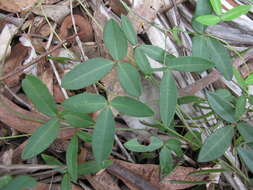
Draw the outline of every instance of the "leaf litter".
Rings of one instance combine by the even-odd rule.
[[[89,58],[101,56],[110,60],[110,56],[103,43],[103,35],[101,29],[109,18],[116,18],[122,14],[127,14],[128,10],[118,1],[70,1],[48,0],[43,1],[31,0],[1,0],[0,5],[0,40],[1,80],[5,84],[1,86],[0,105],[0,160],[4,160],[0,166],[0,176],[8,170],[8,175],[19,173],[34,176],[40,183],[33,189],[60,189],[60,178],[55,178],[51,185],[51,173],[43,180],[39,179],[44,174],[40,171],[50,172],[54,171],[54,167],[43,168],[43,163],[39,157],[35,157],[36,168],[26,167],[27,163],[21,159],[21,153],[27,141],[27,137],[41,125],[49,120],[47,116],[38,112],[24,94],[21,88],[21,82],[25,75],[32,74],[39,77],[47,87],[57,103],[63,102],[65,98],[57,81],[57,74],[48,61],[48,56],[56,57],[63,54],[67,56],[60,60],[53,61],[60,78],[73,67],[73,63],[79,63],[84,61],[83,54]],[[150,159],[151,155],[136,155],[131,153],[131,157],[138,160],[143,159],[141,164],[131,163],[121,160],[127,160],[126,154],[122,154],[119,143],[113,147],[112,157],[114,164],[96,174],[83,175],[77,183],[72,185],[72,189],[121,189],[127,187],[131,189],[186,189],[196,184],[173,184],[171,180],[194,182],[202,181],[209,178],[205,175],[194,177],[188,176],[190,172],[197,171],[188,159],[181,160],[183,166],[176,166],[172,173],[163,179],[160,178],[160,172],[156,159]],[[188,33],[179,33],[180,41],[176,41],[169,32],[167,38],[160,30],[175,27],[188,28],[187,23],[191,20],[193,15],[192,8],[194,4],[177,1],[163,1],[147,0],[129,1],[125,0],[125,5],[132,6],[129,16],[139,36],[139,40],[145,43],[154,44],[166,49],[170,53],[176,55],[185,55],[190,56],[191,38]],[[209,73],[204,73],[199,76],[189,73],[172,72],[176,79],[180,96],[198,95],[204,97],[203,90],[209,88],[217,81],[236,94],[241,93],[235,90],[229,82],[222,79],[218,71],[214,70]],[[235,48],[245,50],[252,44],[251,36],[253,32],[252,21],[249,17],[245,16],[234,21],[236,26],[221,24],[208,28],[210,33],[227,41]],[[117,79],[117,74],[114,69],[97,84],[81,90],[67,92],[69,96],[87,91],[105,95],[110,101],[116,96],[125,96],[126,92],[121,87]],[[64,162],[63,154],[67,149],[68,141],[80,129],[64,128],[64,122],[58,137],[46,152],[54,156]],[[131,129],[146,129],[159,136],[156,129],[144,125],[140,128],[140,120],[129,116],[121,115],[114,109],[113,114],[117,117],[116,126],[123,125]],[[145,88],[141,97],[143,102],[149,104],[159,114],[158,99],[159,94],[156,85],[148,85],[141,81]],[[251,73],[246,69],[252,67],[252,50],[243,55],[246,61],[242,62],[239,58],[233,60],[234,66],[239,68],[244,78]],[[85,141],[83,149],[87,152],[79,164],[92,160],[90,143]],[[147,144],[150,134],[140,131],[132,133]],[[194,106],[189,106],[185,108],[190,116],[197,116]],[[119,138],[122,143],[131,138],[119,133]],[[70,60],[62,61],[69,56],[63,53],[68,49],[76,59],[69,55]],[[235,5],[229,1],[223,5],[226,9]],[[153,60],[149,60],[152,68],[160,64]],[[25,46],[21,43],[23,38],[30,46]],[[145,121],[149,123],[156,122],[152,118]],[[17,168],[10,164],[18,164],[23,167]],[[96,117],[101,113],[92,113],[91,116]],[[139,184],[136,179],[143,183],[144,187]],[[157,79],[162,77],[155,72]],[[131,62],[131,59],[126,59],[125,62]],[[19,19],[23,22],[22,26],[18,25],[21,23]],[[229,34],[223,30],[230,30]],[[247,68],[243,64],[247,61]],[[85,132],[92,132],[89,128]],[[133,51],[128,46],[129,52]],[[75,36],[79,36],[80,42]],[[68,43],[61,41],[66,39]],[[9,139],[4,137],[13,137]]]

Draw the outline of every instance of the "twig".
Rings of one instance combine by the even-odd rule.
[[[13,24],[17,26],[19,26],[23,24],[24,19],[14,17],[10,16],[0,13],[0,19],[2,19]]]
[[[106,170],[111,174],[119,178],[124,181],[126,181],[140,190],[158,190],[159,188],[150,183],[144,179],[140,177],[140,176],[133,173],[126,168],[118,164],[114,163],[113,165],[109,166]]]
[[[32,110],[32,107],[24,101],[11,90],[8,86],[9,85],[4,84],[4,87],[11,95],[12,96],[20,103],[24,105],[29,109]]]
[[[220,74],[215,70],[210,73],[210,74],[205,77],[200,79],[194,83],[185,87],[186,88],[181,88],[179,91],[179,95],[182,96],[193,95],[198,92],[205,88],[207,86],[218,80],[220,78]]]
[[[88,58],[85,54],[85,52],[82,45],[80,38],[79,38],[77,30],[76,25],[75,19],[73,13],[73,4],[72,0],[70,0],[70,9],[72,21],[75,34],[77,34],[76,39],[76,41],[81,53],[81,57],[82,61],[87,61],[88,59]]]
[[[119,146],[122,152],[124,153],[128,160],[129,161],[133,163],[135,163],[131,156],[130,155],[124,147],[120,141],[117,135],[115,135],[115,138],[116,142]]]
[[[49,59],[49,61],[53,70],[54,73],[57,81],[63,94],[66,100],[67,99],[69,98],[69,97],[65,89],[61,87],[61,79],[57,70],[53,61],[54,60]],[[52,31],[49,37],[48,44],[47,42],[46,50],[48,50],[50,46],[53,39],[53,37],[54,33]],[[56,24],[53,26],[53,29],[54,31],[57,25]]]

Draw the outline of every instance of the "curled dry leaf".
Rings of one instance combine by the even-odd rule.
[[[206,176],[189,176],[187,175],[191,172],[196,171],[196,169],[191,167],[187,167],[177,166],[172,173],[168,176],[164,178],[163,182],[160,182],[159,167],[158,165],[146,164],[134,164],[123,161],[118,160],[114,160],[115,163],[118,164],[123,167],[127,170],[134,173],[136,175],[137,175],[157,187],[161,190],[175,190],[188,188],[194,186],[193,184],[176,184],[170,183],[170,180],[175,180],[190,181],[194,182],[195,181],[201,181]],[[133,186],[134,184],[128,179],[121,175],[120,179],[125,182],[125,183],[129,188],[134,189]]]
[[[87,18],[80,15],[74,14],[76,15],[73,15],[75,20],[75,24],[77,28],[78,32],[77,30],[79,36],[82,41],[86,42],[93,41],[94,38],[93,33],[92,26],[88,19]],[[75,33],[71,34],[69,32],[72,27],[73,29],[73,24],[71,15],[68,15],[63,21],[60,28],[60,36],[63,40],[64,39],[69,36],[73,35]]]
[[[27,57],[29,48],[24,46],[20,43],[18,43],[12,48],[10,56],[7,58],[6,62],[3,67],[3,73],[4,75],[8,73],[13,71],[14,70],[18,67],[22,65],[21,64],[25,59]],[[3,81],[10,87],[14,87],[17,86],[20,82],[20,75],[23,73],[18,73],[18,74],[6,79],[6,80]]]
[[[27,11],[34,6],[37,1],[38,0],[1,0],[0,3],[0,9],[10,12],[17,13],[15,12]]]
[[[11,50],[10,44],[13,37],[16,33],[17,31],[17,27],[15,25],[11,24],[6,24],[2,31],[1,30],[0,39],[0,61],[8,56]]]

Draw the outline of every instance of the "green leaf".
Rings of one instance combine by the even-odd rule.
[[[127,40],[123,32],[118,24],[115,20],[111,19],[106,23],[103,32],[104,43],[110,54],[113,58],[113,59],[118,60],[123,59],[127,54],[128,45]]]
[[[27,160],[25,159],[29,159],[37,155],[42,152],[49,147],[51,143],[55,140],[58,135],[59,131],[59,126],[60,124],[58,120],[56,119],[54,119],[49,121],[35,130],[32,135],[29,139],[27,144],[24,149],[22,153],[22,159]]]
[[[111,105],[121,113],[124,114],[131,116],[140,117],[148,117],[153,115],[154,113],[148,106],[141,102],[135,99],[128,97],[118,96],[112,100]]]
[[[166,148],[168,148],[170,150],[174,151],[177,155],[177,156],[181,157],[183,154],[183,152],[181,148],[181,143],[178,139],[174,138],[169,138],[165,143]]]
[[[49,92],[47,88],[39,79],[34,76],[30,75],[27,75],[25,79],[22,82],[22,87],[24,91],[28,97],[36,107],[39,111],[49,116],[56,116],[57,111],[56,106],[56,104],[53,97],[52,96]]]
[[[151,58],[163,64],[164,63],[166,62],[164,61],[169,61],[171,59],[176,57],[174,56],[169,54],[163,49],[157,46],[151,45],[141,45],[140,48],[143,52]]]
[[[111,61],[106,59],[100,58],[92,58],[94,59],[90,59],[87,61],[78,65],[64,76],[62,80],[62,87],[67,89],[74,90],[80,89],[88,86],[97,82],[98,81],[108,73],[112,68],[114,63]]]
[[[69,174],[67,172],[63,177],[62,181],[61,182],[61,190],[71,190],[71,185],[72,187],[71,183],[71,179]]]
[[[233,74],[232,60],[231,59],[228,51],[218,40],[211,38],[207,38],[207,46],[206,48],[208,49],[209,55],[210,60],[214,63],[218,71],[224,76],[226,80],[232,80]]]
[[[198,156],[198,161],[201,162],[206,162],[214,160],[218,158],[223,155],[230,145],[234,134],[234,129],[230,126],[223,126],[225,127],[221,128],[218,129],[205,140],[204,144],[201,148],[200,152]]]
[[[214,11],[217,15],[221,15],[222,13],[222,5],[221,0],[210,0],[210,2]]]
[[[56,165],[63,166],[63,162],[62,164],[59,160],[52,156],[44,154],[41,155],[41,156],[44,161],[47,165],[51,165],[58,166]],[[65,169],[57,168],[55,170],[60,172],[61,173],[65,173]]]
[[[246,142],[253,142],[253,126],[249,125],[249,124],[244,122],[240,122],[239,124],[238,122],[237,128],[239,132],[243,137]]]
[[[75,182],[77,181],[78,175],[78,165],[77,161],[78,153],[78,140],[77,136],[73,136],[67,148],[66,153],[66,160],[68,173],[70,174],[71,179]]]
[[[200,35],[193,37],[193,45],[192,52],[193,56],[195,56],[203,58],[209,60],[209,61],[214,63],[219,72],[228,80],[232,80],[233,74],[233,69],[230,56],[228,51],[227,50],[218,40]],[[208,49],[208,51],[205,50]]]
[[[252,85],[253,83],[253,74],[251,74],[245,79],[245,83],[248,85]]]
[[[206,27],[206,26],[203,25],[198,22],[195,21],[196,17],[204,15],[210,14],[212,13],[212,9],[210,3],[210,1],[208,0],[198,0],[197,3],[194,15],[193,16],[192,22],[192,26],[194,30],[200,33],[203,33],[205,31]]]
[[[183,97],[179,97],[178,100],[178,104],[180,105],[192,103],[201,103],[205,101],[206,100],[197,96],[181,96]]]
[[[103,96],[95,94],[89,93],[85,93],[77,95],[71,97],[63,102],[63,106],[66,110],[70,110],[75,112],[86,113],[90,113],[95,112],[101,109],[107,105],[107,101],[106,100]]]
[[[250,5],[240,5],[236,7],[229,10],[225,13],[221,15],[221,19],[224,21],[230,21],[247,13],[250,11],[251,7]]]
[[[57,62],[64,63],[65,63],[72,60],[71,58],[67,57],[59,57],[51,56],[47,56],[47,58]]]
[[[148,60],[146,56],[140,47],[136,48],[134,50],[134,55],[136,62],[136,63],[139,68],[144,74],[148,75],[152,73],[152,69]]]
[[[137,43],[137,35],[135,31],[131,22],[127,16],[123,15],[121,15],[121,26],[124,33],[129,42],[133,45],[136,45]]]
[[[31,177],[27,176],[19,176],[15,178],[12,181],[2,188],[0,189],[3,190],[24,190],[26,189],[35,187],[37,183],[35,179]]]
[[[239,147],[238,146],[237,150],[240,157],[248,168],[249,168],[250,171],[253,172],[253,150],[251,149],[247,149],[249,150]]]
[[[174,117],[176,109],[177,101],[177,97],[178,93],[176,83],[171,73],[169,72],[164,72],[162,80],[160,84],[160,111],[161,119],[166,127],[170,127],[169,126]]]
[[[165,147],[163,147],[160,152],[159,155],[159,162],[160,170],[162,174],[162,176],[166,176],[170,174],[173,170],[174,169],[173,164],[174,166],[173,161],[172,154],[170,150]]]
[[[253,95],[249,95],[248,98],[249,103],[252,105],[253,105]]]
[[[92,139],[92,150],[96,160],[97,161],[99,165],[103,165],[103,162],[108,159],[113,147],[115,131],[115,123],[112,112],[110,108],[105,108],[99,115],[97,120],[96,122],[96,126],[93,132]]]
[[[169,180],[170,183],[175,184],[185,184],[190,185],[188,184],[193,185],[200,185],[209,183],[209,181],[191,181],[177,180]]]
[[[41,155],[41,156],[47,165],[56,165],[63,166],[63,162],[62,164],[59,160],[52,156],[44,154]]]
[[[142,89],[141,82],[141,78],[138,72],[133,66],[128,63],[127,63],[121,62],[123,63],[118,63],[117,68],[117,75],[120,83],[122,87],[128,94],[133,96],[137,96],[137,97],[141,95]]]
[[[221,88],[215,91],[216,95],[218,95],[220,98],[225,99],[229,102],[233,102],[235,98],[228,89],[223,89]]]
[[[228,122],[230,122],[232,123],[236,121],[235,115],[235,111],[233,106],[225,99],[216,94],[217,93],[208,92],[207,96],[208,98],[208,102],[211,107],[214,111],[215,112],[222,118]]]
[[[207,37],[206,37],[202,35],[197,35],[193,37],[192,42],[192,56],[196,57],[200,57],[211,61],[211,56],[209,52],[209,51],[206,50],[207,44]]]
[[[90,142],[88,143],[92,142],[92,138],[90,134],[88,132],[82,131],[78,130],[80,131],[76,131],[78,132],[76,133],[79,138],[85,142]]]
[[[198,150],[199,148],[200,147],[196,145],[199,145],[201,142],[201,133],[197,131],[188,131],[185,135],[184,137],[189,140],[187,141],[190,142],[191,142],[190,145],[191,146],[193,150]]]
[[[246,112],[246,97],[243,95],[242,95],[237,99],[236,100],[235,114],[235,118],[238,120],[240,119],[242,115]]]
[[[79,128],[84,128],[86,127],[93,126],[95,123],[89,115],[78,112],[68,111],[64,111],[63,113],[62,111],[62,116],[71,126]]]
[[[147,146],[139,144],[139,141],[138,143],[137,138],[129,140],[128,142],[124,143],[124,145],[128,150],[136,152],[151,152],[160,148],[163,146],[163,141],[158,138],[154,136],[152,136],[151,139],[150,144]]]
[[[235,77],[237,82],[240,87],[241,88],[246,91],[247,91],[247,86],[244,80],[244,79],[239,71],[234,67],[233,68],[233,73]]]
[[[9,176],[6,176],[0,177],[0,189],[1,189],[5,186],[12,181],[12,177],[8,175]]]
[[[175,70],[183,72],[198,72],[206,70],[210,68],[214,67],[214,64],[211,62],[205,59],[199,57],[187,56],[182,56],[170,60],[170,62],[166,62],[166,64],[170,70]]]
[[[195,20],[200,23],[204,25],[208,25],[207,26],[218,24],[220,21],[221,23],[221,18],[217,16],[213,15],[204,15],[202,16],[198,16]]]
[[[101,165],[100,165],[95,161],[90,161],[83,163],[78,166],[78,173],[79,175],[83,175],[94,174],[101,170],[110,166],[113,162],[110,160],[106,160],[105,159],[104,164],[102,168]]]

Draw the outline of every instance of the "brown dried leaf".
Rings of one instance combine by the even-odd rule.
[[[51,19],[57,23],[59,23],[70,13],[70,9],[69,6],[63,3],[64,4],[49,5],[45,5],[43,6],[43,10],[39,7],[33,9],[33,13],[34,13],[41,16],[47,15],[47,17]]]
[[[53,94],[53,72],[49,63],[45,62],[41,62],[40,64],[37,64],[37,74],[40,79],[47,87],[50,93]]]
[[[79,36],[82,41],[87,42],[93,41],[94,37],[91,23],[89,22],[88,18],[84,17],[80,15],[74,14],[76,15],[73,15],[75,20],[75,24],[78,29],[78,31],[77,31]],[[60,28],[60,36],[63,40],[64,39],[69,36],[74,35],[74,32],[73,34],[69,34],[70,29],[73,27],[73,24],[71,15],[68,15],[63,21]]]
[[[91,175],[86,175],[85,177],[93,187],[94,189],[99,190],[104,190],[108,189],[113,190],[120,190],[119,186],[117,184],[110,174],[109,175],[106,171],[102,171],[93,176]]]
[[[7,59],[5,65],[4,63],[3,72],[4,75],[10,72],[11,72],[21,65],[21,64],[25,59],[27,57],[29,48],[24,46],[20,43],[18,43],[12,48],[10,56]],[[20,75],[23,73],[18,73],[18,74],[13,76],[9,78],[4,81],[9,87],[13,87],[18,85],[20,81]]]
[[[32,189],[35,190],[50,190],[48,189],[53,190],[61,190],[60,185],[56,184],[52,184],[38,183],[36,187]],[[71,190],[82,190],[82,188],[81,188],[76,185],[72,184],[72,186]]]
[[[10,12],[17,13],[15,12],[27,11],[34,6],[37,1],[38,0],[1,0],[0,3],[0,9]]]
[[[164,182],[160,182],[159,167],[158,165],[146,164],[134,164],[118,160],[114,160],[114,163],[115,162],[129,170],[137,175],[141,176],[143,178],[152,184],[159,187],[159,189],[164,190],[173,190],[189,188],[195,185],[189,184],[173,184],[168,181],[170,180],[174,180],[193,181],[198,181],[203,180],[204,176],[189,176],[187,175],[191,172],[196,171],[196,169],[191,167],[184,167],[180,166],[176,167],[170,176],[164,178]],[[133,184],[129,184],[127,181],[126,184],[127,185],[131,188]],[[121,180],[126,181],[126,178]]]
[[[10,127],[24,133],[32,133],[35,129],[41,125],[41,123],[35,120],[47,121],[48,119],[44,116],[38,113],[34,112],[30,112],[21,108],[6,98],[4,96],[0,95],[0,121],[4,123]],[[70,129],[62,129],[58,137],[59,138],[63,139],[67,139],[74,135],[76,130],[77,129],[72,129],[68,128]]]
[[[42,4],[54,4],[62,0],[44,0],[44,3]]]
[[[122,88],[121,87],[119,82],[117,78],[116,70],[114,67],[111,72],[102,79],[101,81],[105,87],[110,93],[106,94],[108,95],[108,99],[111,100],[115,96],[113,95],[122,96],[126,95],[126,94]]]
[[[118,16],[122,16],[120,15],[122,14],[126,15],[127,13],[127,11],[121,3],[120,0],[109,0],[109,5],[114,13],[118,15]],[[130,4],[128,0],[123,0],[129,7],[130,5]]]
[[[137,4],[132,7],[132,10],[140,16],[151,22],[156,18],[156,15],[161,7],[163,6],[164,1],[162,0],[144,0],[146,1],[142,1],[139,3],[135,3]],[[146,31],[150,26],[151,25],[147,23],[146,24],[144,20],[139,17],[136,16],[132,14],[128,16],[130,17],[130,19],[132,22],[137,32],[140,33]]]
[[[54,84],[53,87],[53,95],[55,99],[56,102],[59,103],[64,103],[62,102],[66,99],[65,98],[63,94],[61,89],[58,84]]]

